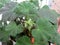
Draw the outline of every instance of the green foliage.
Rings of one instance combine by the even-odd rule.
[[[17,8],[13,11],[15,12],[16,12],[16,13],[21,15],[22,13],[23,15],[26,14],[24,15],[31,14],[35,14],[37,9],[36,9],[34,4],[29,2],[22,2],[21,4],[17,4],[19,5],[15,7]]]
[[[45,6],[41,9],[40,10],[36,9],[36,7],[34,7],[35,8],[35,10],[32,8],[33,7],[33,5],[30,7],[30,6],[32,3],[29,4],[29,3],[20,3],[23,4],[22,6],[21,5],[19,5],[19,8],[16,8],[16,10],[15,10],[17,13],[16,14],[21,14],[22,13],[23,15],[27,15],[29,18],[31,18],[36,21],[36,29],[35,30],[33,30],[32,34],[33,34],[34,38],[35,38],[35,44],[34,45],[37,45],[37,44],[40,45],[41,44],[41,45],[48,45],[48,41],[52,41],[53,43],[60,44],[60,43],[58,43],[58,41],[57,41],[57,37],[59,37],[56,31],[57,27],[56,27],[57,25],[55,25],[53,26],[49,21],[51,21],[54,22],[56,24],[56,19],[58,17],[59,14],[57,14],[55,11],[49,9],[48,6]],[[31,12],[30,10],[32,9],[32,12],[35,12],[35,13],[29,13],[29,10]],[[25,10],[21,12],[21,10]],[[27,6],[26,5],[29,5],[29,7]],[[18,13],[17,11],[19,11]],[[56,37],[57,34],[57,37]],[[25,5],[25,4],[27,4]],[[25,8],[25,7],[27,7]],[[27,12],[25,13],[25,12]],[[47,16],[49,16],[47,17]],[[20,6],[21,6],[21,7]],[[23,6],[23,7],[22,6]],[[25,6],[25,7],[24,7]],[[22,8],[21,7],[22,7]],[[27,11],[28,10],[28,11]],[[54,20],[54,21],[53,20]]]
[[[11,0],[0,0],[0,3],[5,4],[9,2]]]
[[[11,0],[0,0],[0,8],[2,8],[5,4],[9,2]]]
[[[32,26],[36,24],[31,20],[33,19],[27,19],[29,20],[25,21],[24,26],[26,28],[30,31],[31,31],[31,28],[34,27]]]
[[[10,35],[15,36],[17,36],[15,35],[23,31],[22,26],[21,25],[17,26],[14,22],[9,23],[11,24],[5,26],[4,30],[2,30],[4,29],[0,30],[0,37],[1,35],[0,40],[3,41],[7,41],[8,40]],[[1,28],[3,28],[2,26]],[[1,25],[0,24],[0,26],[1,26]],[[2,37],[2,35],[3,35],[3,36]]]
[[[59,17],[60,15],[60,14],[59,14],[54,10],[48,9],[50,8],[46,5],[41,9],[39,11],[39,15],[43,17],[56,24],[57,22],[56,23],[57,19],[56,21],[57,17]]]
[[[57,25],[55,24],[56,25],[52,25],[49,21],[56,23],[54,22],[56,22],[56,18],[57,18],[59,14],[58,14],[54,11],[51,10],[46,6],[41,9],[38,10],[33,2],[32,3],[30,2],[23,2],[19,4],[18,4],[15,9],[14,12],[17,16],[27,16],[25,17],[30,18],[34,21],[36,21],[36,30],[35,28],[32,32],[33,37],[35,38],[35,42],[34,45],[48,45],[48,41],[53,41],[51,42],[58,44],[56,45],[60,45],[60,38],[59,40],[60,36],[57,32]],[[0,40],[4,41],[8,40],[9,35],[13,35],[14,36],[19,33],[23,31],[23,26],[22,25],[18,25],[18,27],[15,23],[15,22],[12,21],[9,25],[6,25],[4,30],[0,30]],[[26,36],[24,36],[18,39],[17,40],[17,44],[15,45],[32,45],[29,38]],[[0,25],[1,29],[2,27],[1,26],[3,25]],[[0,24],[1,24],[1,23],[0,22]]]
[[[47,43],[48,40],[52,41],[53,42],[54,42],[52,38],[55,37],[56,33],[57,34],[55,29],[53,28],[54,26],[49,23],[48,20],[47,20],[44,18],[40,18],[37,22],[37,28],[38,29],[34,30],[33,34],[36,39],[36,41],[41,43],[40,41],[45,42],[46,42],[46,43],[44,43],[45,44],[47,45]],[[40,45],[42,45],[44,44],[42,43],[42,44]],[[36,32],[35,33],[35,31],[36,31]],[[53,36],[52,37],[52,35],[53,35]]]
[[[3,4],[0,4],[0,8],[4,7],[3,6]]]
[[[34,4],[34,5],[38,7],[38,0],[30,0],[30,2]]]
[[[19,38],[16,45],[32,45],[29,38],[26,36],[22,36],[24,37]]]

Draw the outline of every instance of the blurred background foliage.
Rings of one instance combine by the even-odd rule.
[[[38,0],[34,0],[26,1],[20,3],[12,2],[9,0],[0,0],[0,13],[4,14],[3,15],[2,17],[3,17],[1,21],[0,22],[0,40],[3,41],[7,41],[8,40],[10,35],[11,35],[15,36],[18,32],[19,33],[23,31],[23,29],[22,25],[18,25],[18,27],[13,20],[17,17],[20,16],[20,17],[23,16],[27,16],[25,17],[30,18],[34,21],[36,21],[36,30],[35,28],[32,32],[33,37],[34,35],[35,41],[34,45],[48,45],[48,41],[50,41],[54,43],[56,43],[56,45],[60,45],[60,36],[57,32],[57,20],[56,20],[59,15],[60,17],[60,14],[56,13],[54,10],[50,10],[48,6],[45,5],[42,9],[40,9],[38,4]],[[32,45],[30,42],[29,38],[26,36],[22,36],[24,37],[19,38],[17,41],[16,45]],[[5,21],[6,23],[7,20],[11,21],[10,24],[6,25],[8,24],[4,23],[4,27],[2,24],[2,21]],[[55,24],[53,26],[51,23],[51,22]],[[3,7],[5,8],[2,8]]]

